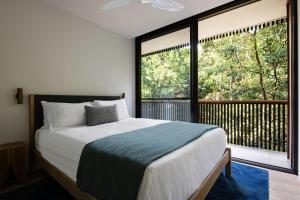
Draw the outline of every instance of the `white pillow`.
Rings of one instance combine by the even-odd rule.
[[[122,99],[118,100],[107,101],[95,100],[94,102],[94,106],[109,106],[116,105],[117,107],[118,120],[125,119],[129,118],[129,116],[126,104],[125,99]]]
[[[62,103],[50,102],[42,101],[41,103],[43,108],[44,122],[44,128],[53,129],[63,127],[67,127],[81,125],[86,124],[85,105],[91,106],[91,102],[77,103]]]

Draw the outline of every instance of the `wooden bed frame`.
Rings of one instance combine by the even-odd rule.
[[[37,95],[33,94],[29,95],[29,116],[30,138],[29,142],[30,152],[30,167],[33,171],[38,167],[42,168],[71,194],[75,198],[79,200],[96,200],[96,198],[84,192],[79,189],[74,181],[64,173],[45,159],[42,156],[35,148],[35,134],[36,130],[40,128],[43,124],[43,112],[41,104],[41,101],[55,102],[76,103],[98,100],[115,100],[125,98],[125,92],[121,96],[91,96],[57,95]],[[190,200],[204,200],[210,190],[225,167],[225,172],[226,176],[231,177],[231,152],[230,148],[226,148],[225,152],[220,160],[199,187],[189,199]]]

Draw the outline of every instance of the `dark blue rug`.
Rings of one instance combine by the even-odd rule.
[[[221,174],[216,183],[211,190],[207,196],[206,200],[269,200],[269,175],[267,170],[265,170],[245,165],[240,164],[233,162],[232,165],[232,177],[230,178],[226,177],[224,172]]]

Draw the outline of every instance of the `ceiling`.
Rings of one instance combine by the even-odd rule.
[[[286,0],[263,0],[256,2],[222,14],[216,15],[216,16],[199,21],[198,25],[199,27],[198,34],[198,38],[202,39],[230,31],[237,30],[250,26],[259,24],[277,19],[282,18],[287,16],[286,4]],[[185,44],[190,42],[190,30],[191,29],[187,28],[153,39],[142,43],[142,54],[145,54],[176,46],[178,45]]]
[[[222,14],[200,21],[198,25],[199,27],[199,38],[205,38],[222,33],[234,30],[237,30],[246,27],[270,21],[281,18],[287,16],[286,0],[263,0],[256,2]],[[204,26],[206,28],[200,28]]]
[[[123,7],[110,10],[101,10],[100,8],[111,0],[44,0],[66,11],[90,21],[99,26],[128,38],[132,38],[175,22],[218,6],[231,1],[232,0],[175,0],[184,5],[184,9],[180,12],[169,12],[152,8],[150,4],[145,4],[135,3],[139,0],[132,0],[134,3]]]

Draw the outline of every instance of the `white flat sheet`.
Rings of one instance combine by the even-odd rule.
[[[194,141],[187,145],[155,161],[148,166],[145,172],[138,194],[138,200],[184,200],[188,199],[204,180],[212,170],[216,164],[221,159],[226,147],[226,136],[223,129],[219,128],[210,131]],[[131,118],[115,122],[91,127],[83,126],[59,129],[52,131],[45,129],[38,129],[36,136],[36,147],[41,153],[43,157],[75,181],[76,181],[76,175],[80,157],[83,147],[90,142],[110,135],[117,134],[142,128],[148,127],[167,122],[168,121],[145,119],[139,119]]]

